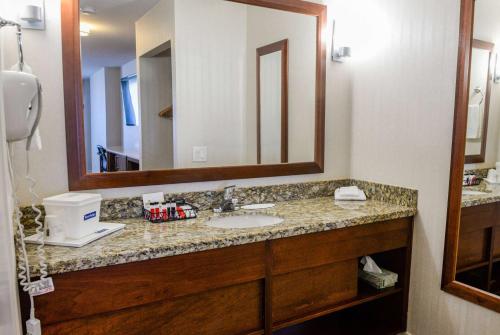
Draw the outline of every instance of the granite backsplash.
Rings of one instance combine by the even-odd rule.
[[[271,203],[333,196],[335,190],[339,187],[355,185],[364,191],[369,199],[410,207],[417,207],[418,192],[411,189],[364,181],[349,179],[336,180],[264,186],[236,188],[234,195],[241,205],[256,203]],[[101,221],[108,221],[142,217],[142,197],[106,199],[101,202]],[[220,203],[223,198],[223,190],[213,191],[193,192],[169,194],[165,195],[166,199],[175,198],[183,198],[203,210],[210,209]],[[30,207],[21,208],[23,215],[22,222],[28,227],[33,224],[36,215]],[[43,205],[40,207],[44,216]]]

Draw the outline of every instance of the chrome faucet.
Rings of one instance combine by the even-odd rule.
[[[237,203],[237,199],[233,198],[234,192],[237,186],[233,185],[224,188],[224,198],[222,202],[218,208],[214,208],[214,212],[217,213],[229,212],[237,210],[235,204]]]

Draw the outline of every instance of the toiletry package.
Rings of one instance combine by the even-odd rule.
[[[463,175],[463,186],[473,186],[478,185],[481,183],[481,179],[476,176],[476,175],[473,174]]]
[[[157,194],[143,195],[143,208],[144,218],[149,221],[155,223],[159,223],[183,220],[192,219],[197,217],[198,208],[195,206],[187,203],[185,199],[170,199],[165,202],[163,193],[155,193]]]

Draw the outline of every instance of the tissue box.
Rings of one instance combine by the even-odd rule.
[[[359,269],[358,276],[363,280],[372,286],[378,289],[382,289],[392,287],[394,287],[398,280],[398,274],[385,269],[381,268],[382,273],[381,274],[364,271],[363,269]]]

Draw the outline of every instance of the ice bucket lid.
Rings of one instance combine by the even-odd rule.
[[[83,206],[93,202],[100,201],[102,200],[102,196],[100,194],[84,193],[66,193],[54,196],[43,199],[43,206],[49,205],[66,206]]]

